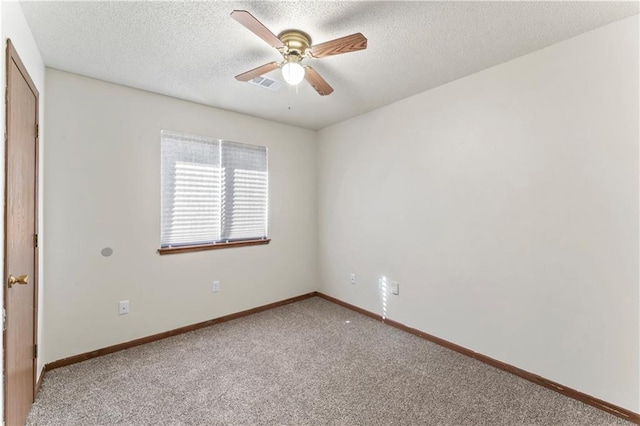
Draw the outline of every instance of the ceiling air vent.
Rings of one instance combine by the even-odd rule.
[[[273,80],[263,76],[259,76],[249,81],[249,83],[274,91],[278,91],[282,87],[283,83],[275,80]]]

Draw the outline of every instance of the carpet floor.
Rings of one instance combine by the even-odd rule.
[[[567,397],[319,298],[315,297],[260,313],[47,372],[40,391],[27,419],[29,425],[430,425],[632,425],[626,421]]]

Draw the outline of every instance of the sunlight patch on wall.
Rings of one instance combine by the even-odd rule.
[[[378,286],[380,295],[382,311],[382,315],[383,319],[387,319],[387,309],[388,287],[388,280],[386,276],[381,276],[379,280]]]

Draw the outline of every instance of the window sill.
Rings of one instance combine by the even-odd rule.
[[[265,245],[270,243],[271,239],[261,239],[257,240],[253,240],[237,241],[222,243],[209,244],[174,247],[166,247],[158,249],[158,253],[161,255],[183,253],[230,248],[259,245]]]

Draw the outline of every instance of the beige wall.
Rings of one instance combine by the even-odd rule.
[[[107,83],[47,68],[47,139],[49,148],[45,157],[46,251],[46,362],[51,361],[310,292],[317,289],[316,244],[316,149],[314,132]],[[160,133],[163,129],[267,146],[269,150],[270,206],[269,234],[273,242],[269,245],[159,256],[160,204]],[[119,300],[131,300],[131,314],[119,316],[117,308]],[[221,291],[215,294],[210,290],[213,279],[221,281]],[[115,251],[111,257],[101,257],[103,247],[110,247]]]
[[[640,411],[639,370],[640,357],[638,159],[639,151],[638,16],[613,24],[319,131],[319,254],[322,291],[366,309],[383,314],[383,305],[377,282],[381,275],[400,283],[400,295],[387,297],[386,313],[388,317],[631,410]],[[349,272],[357,273],[357,285],[349,285]]]
[[[7,38],[11,40],[37,89],[39,93],[39,119],[41,130],[39,158],[42,158],[45,146],[44,127],[45,110],[44,106],[45,96],[45,67],[39,51],[28,26],[19,2],[0,1],[0,31],[2,35],[1,39],[0,64],[0,86],[3,99],[0,103],[0,134],[4,134],[5,128],[5,107],[4,96],[6,85],[6,58],[5,51],[7,43]],[[43,321],[43,286],[44,280],[43,269],[45,261],[43,257],[44,238],[39,239],[39,271],[38,275],[39,299],[39,309],[38,340],[39,348],[43,347],[44,326]],[[42,229],[43,219],[43,191],[44,185],[42,160],[40,161],[39,186],[39,228]],[[3,141],[0,145],[0,188],[4,188],[5,176],[5,145]],[[0,197],[0,223],[5,224],[4,215],[4,197]],[[37,374],[39,375],[44,364],[44,358],[40,356],[37,363]],[[0,262],[4,263],[4,245],[0,243]],[[4,292],[0,290],[0,306],[4,306]],[[0,406],[4,406],[3,392],[4,387],[0,391]],[[4,241],[4,225],[0,229],[0,240]],[[3,354],[0,350],[0,365],[4,366]],[[2,336],[0,332],[0,345],[2,342]],[[3,264],[1,270],[5,270]]]

